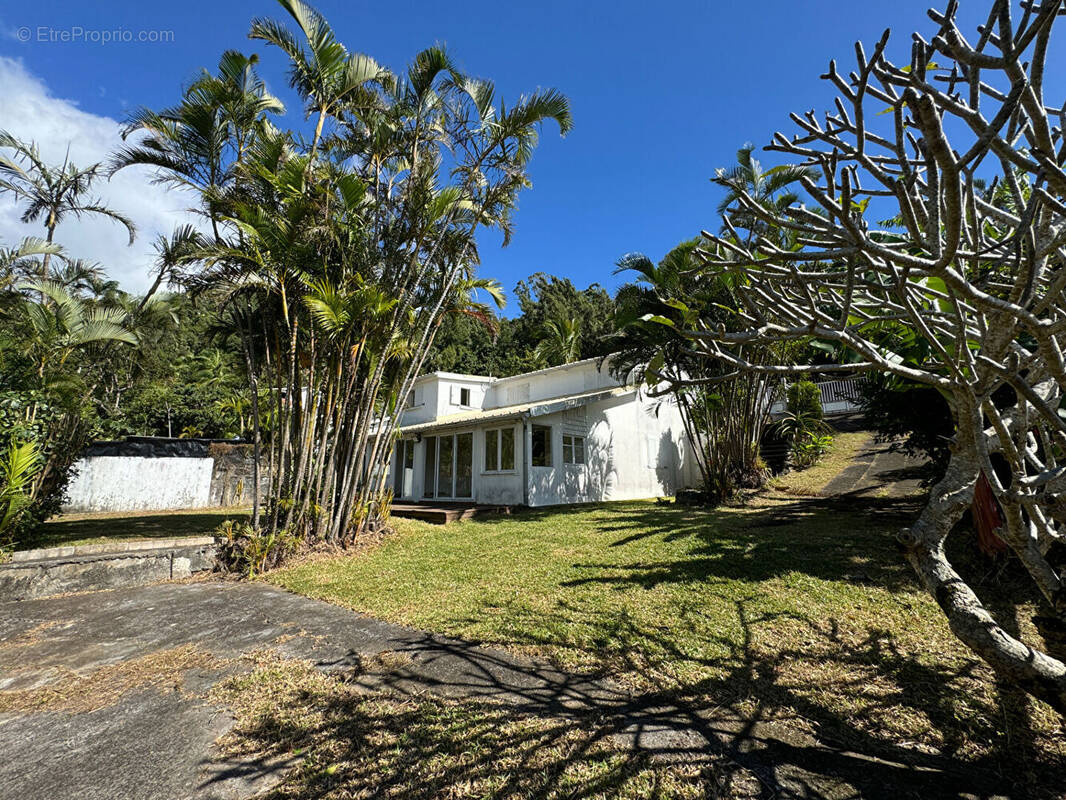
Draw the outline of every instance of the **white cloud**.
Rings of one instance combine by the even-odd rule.
[[[188,210],[194,204],[191,194],[152,185],[150,169],[131,167],[119,172],[109,182],[105,177],[98,180],[92,193],[108,206],[132,219],[138,230],[136,241],[129,247],[125,227],[93,214],[80,219],[67,218],[57,229],[56,238],[71,256],[98,262],[130,292],[144,291],[149,285],[154,252],[151,246],[158,234],[168,235],[176,226],[193,220]],[[55,97],[41,80],[29,72],[20,61],[0,56],[0,126],[19,139],[36,141],[45,162],[62,163],[69,147],[70,160],[80,167],[107,160],[113,150],[121,144],[121,122],[108,117],[95,115],[79,109],[76,102]],[[6,247],[26,236],[44,236],[43,224],[22,224],[18,207],[9,193],[0,195],[0,240]]]

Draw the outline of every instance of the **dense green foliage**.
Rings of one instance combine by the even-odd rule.
[[[518,283],[514,293],[518,314],[512,318],[494,318],[489,323],[469,315],[451,315],[442,322],[425,364],[427,371],[442,371],[503,377],[575,360],[605,355],[614,346],[609,337],[614,333],[616,302],[603,287],[593,284],[585,289],[577,289],[569,279],[541,273],[537,273]],[[567,342],[566,331],[573,333],[571,341]]]

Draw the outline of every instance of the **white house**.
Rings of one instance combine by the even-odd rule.
[[[485,504],[537,506],[666,496],[697,482],[697,473],[677,407],[670,399],[648,397],[636,387],[625,385],[599,365],[599,358],[586,360],[506,378],[435,372],[418,378],[407,401],[392,462],[392,482],[397,502],[461,502]]]

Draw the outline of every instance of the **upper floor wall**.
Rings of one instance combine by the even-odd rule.
[[[606,362],[600,370],[599,358],[594,358],[496,380],[487,395],[485,408],[489,409],[553,399],[595,390],[618,387],[621,383],[609,373]]]
[[[590,391],[617,387],[622,383],[609,373],[606,362],[600,369],[599,359],[595,358],[505,378],[495,378],[439,372],[424,375],[416,381],[401,423],[403,426],[428,422],[438,418],[468,411],[497,409],[502,407],[540,402]]]

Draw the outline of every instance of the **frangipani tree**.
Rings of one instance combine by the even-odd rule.
[[[816,172],[799,178],[807,202],[774,209],[744,189],[733,194],[736,212],[794,236],[740,235],[728,213],[721,233],[704,232],[701,253],[707,271],[733,276],[738,301],[731,326],[695,319],[683,331],[694,351],[743,371],[792,376],[813,369],[879,372],[937,388],[950,403],[956,427],[948,473],[932,490],[919,519],[899,535],[908,559],[943,610],[954,633],[1002,675],[1066,714],[1066,666],[1038,636],[1024,641],[1001,626],[948,559],[944,543],[974,498],[977,485],[987,479],[1003,513],[999,534],[1030,575],[1045,604],[1036,621],[1048,644],[1066,631],[1066,559],[1066,408],[1066,141],[1063,137],[1063,98],[1044,98],[1048,45],[1063,2],[1026,2],[1014,9],[1008,0],[997,0],[972,41],[956,26],[956,2],[943,13],[929,12],[937,28],[931,40],[914,35],[909,64],[896,65],[887,58],[888,30],[869,53],[856,44],[856,68],[845,75],[833,62],[824,78],[839,92],[833,111],[820,120],[813,112],[791,115],[799,131],[791,137],[778,133],[769,148]],[[748,344],[776,344],[812,339],[837,346],[849,362],[836,365],[751,363],[741,355]]]

